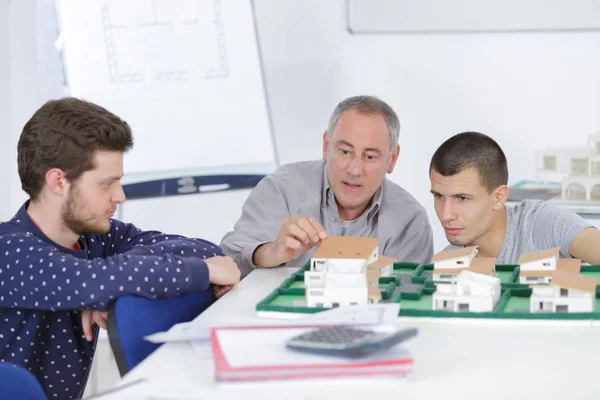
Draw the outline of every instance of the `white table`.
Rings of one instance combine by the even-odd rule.
[[[525,321],[469,320],[398,318],[399,324],[419,327],[419,336],[406,343],[416,360],[415,373],[405,380],[380,379],[361,379],[334,381],[305,381],[227,384],[215,384],[212,359],[199,357],[187,343],[170,343],[164,345],[123,378],[121,385],[143,378],[175,388],[186,388],[200,399],[328,399],[354,399],[363,396],[391,396],[396,399],[528,399],[600,399],[600,325],[589,321],[572,324]],[[196,318],[196,322],[207,324],[223,322],[219,315],[238,313],[243,317],[256,316],[255,305],[295,270],[286,268],[254,271],[233,290]]]

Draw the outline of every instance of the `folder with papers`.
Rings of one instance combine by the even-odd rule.
[[[358,359],[345,359],[315,354],[299,353],[286,348],[285,344],[288,339],[315,328],[317,326],[289,326],[220,327],[211,329],[211,345],[215,363],[215,377],[217,381],[225,382],[294,379],[341,377],[403,377],[412,371],[413,358],[403,346],[397,346],[385,352]]]

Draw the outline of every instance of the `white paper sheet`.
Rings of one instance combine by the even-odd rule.
[[[210,339],[210,328],[221,326],[271,326],[328,325],[347,324],[368,325],[393,324],[399,314],[400,304],[393,303],[389,304],[365,305],[337,308],[310,315],[294,320],[268,320],[232,315],[221,319],[234,322],[226,324],[208,326],[192,322],[178,324],[172,327],[169,331],[156,333],[145,337],[149,342],[158,343],[185,341],[204,341]]]
[[[223,329],[217,331],[217,336],[221,350],[228,363],[233,367],[280,366],[305,365],[344,365],[356,362],[360,363],[401,358],[410,358],[408,351],[400,346],[393,347],[388,350],[355,360],[331,357],[331,356],[298,352],[286,348],[285,344],[288,339],[309,331],[315,328],[287,328],[275,329],[266,327],[251,329]]]

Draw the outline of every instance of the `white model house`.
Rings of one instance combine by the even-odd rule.
[[[382,255],[379,255],[376,261],[372,262],[373,263],[368,264],[368,268],[377,270],[381,272],[381,276],[385,277],[391,275],[393,271],[393,264],[396,260],[395,258]]]
[[[438,271],[443,272],[443,273],[437,275],[437,281],[435,278],[434,281],[442,283],[452,283],[460,272],[465,270],[485,275],[491,276],[495,276],[495,272],[496,257],[475,257],[468,268],[449,268]]]
[[[440,310],[458,312],[479,312],[492,311],[499,300],[501,293],[501,282],[498,277],[490,276],[466,270],[462,270],[457,276],[453,283],[442,283],[438,284],[436,290],[432,296],[432,302],[433,310]]]
[[[469,268],[478,251],[477,246],[471,246],[462,248],[450,250],[441,251],[434,256],[432,262],[434,267],[432,275],[435,282],[451,282],[460,271],[464,269]]]
[[[473,260],[477,254],[477,246],[470,246],[458,249],[441,251],[435,255],[431,261],[433,264],[433,280],[436,282],[451,282],[459,271],[470,267]]]
[[[581,261],[576,259],[559,259],[559,248],[557,247],[536,252],[526,253],[520,256],[517,262],[520,268],[519,282],[522,284],[548,284],[551,280],[553,271],[559,269],[577,273],[579,272]]]
[[[593,277],[584,276],[576,273],[561,270],[557,270],[552,272],[552,279],[550,285],[546,286],[537,286],[533,288],[530,298],[530,312],[593,312],[595,307],[595,298],[597,279]]]
[[[324,239],[311,259],[310,270],[305,272],[305,283],[307,307],[333,307],[364,304],[369,303],[369,286],[367,274],[367,266],[378,260],[378,239],[374,238],[332,236]]]

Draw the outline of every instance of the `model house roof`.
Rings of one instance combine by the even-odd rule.
[[[366,273],[367,275],[367,280],[369,285],[378,285],[379,281],[379,279],[381,276],[381,271],[378,269],[367,269]]]
[[[491,275],[495,270],[496,258],[494,257],[475,257],[472,262],[470,266],[467,270],[469,271],[487,275]]]
[[[567,259],[559,258],[557,261],[556,270],[564,271],[577,274],[580,272],[581,260],[577,259]],[[552,274],[555,270],[521,270],[520,273],[521,276],[535,276],[539,277],[546,276],[552,276]]]
[[[317,250],[313,255],[312,258],[317,258],[324,259],[328,258],[347,259],[368,259],[378,244],[378,238],[372,238],[345,236],[330,236],[323,239]]]
[[[496,258],[490,257],[475,257],[469,267],[457,268],[434,268],[433,273],[437,274],[446,275],[456,275],[465,270],[486,275],[492,275],[495,269]]]
[[[378,259],[372,263],[368,264],[368,268],[372,268],[379,269],[391,264],[397,260],[395,258],[381,255],[379,255]]]
[[[537,261],[553,257],[558,258],[560,248],[558,247],[549,249],[521,254],[517,261],[518,265]]]
[[[368,288],[368,298],[374,299],[378,301],[380,301],[382,298],[380,289],[378,285],[369,285]]]
[[[442,261],[446,261],[467,256],[474,252],[477,253],[477,246],[471,246],[450,250],[446,250],[436,253],[431,262],[434,263]]]
[[[582,275],[562,270],[554,270],[552,276],[551,285],[560,287],[566,289],[573,289],[580,290],[588,292],[595,293],[596,289],[597,282],[597,278]]]
[[[557,261],[557,270],[560,270],[578,274],[580,272],[581,264],[581,260],[579,259],[571,259],[559,258]]]

